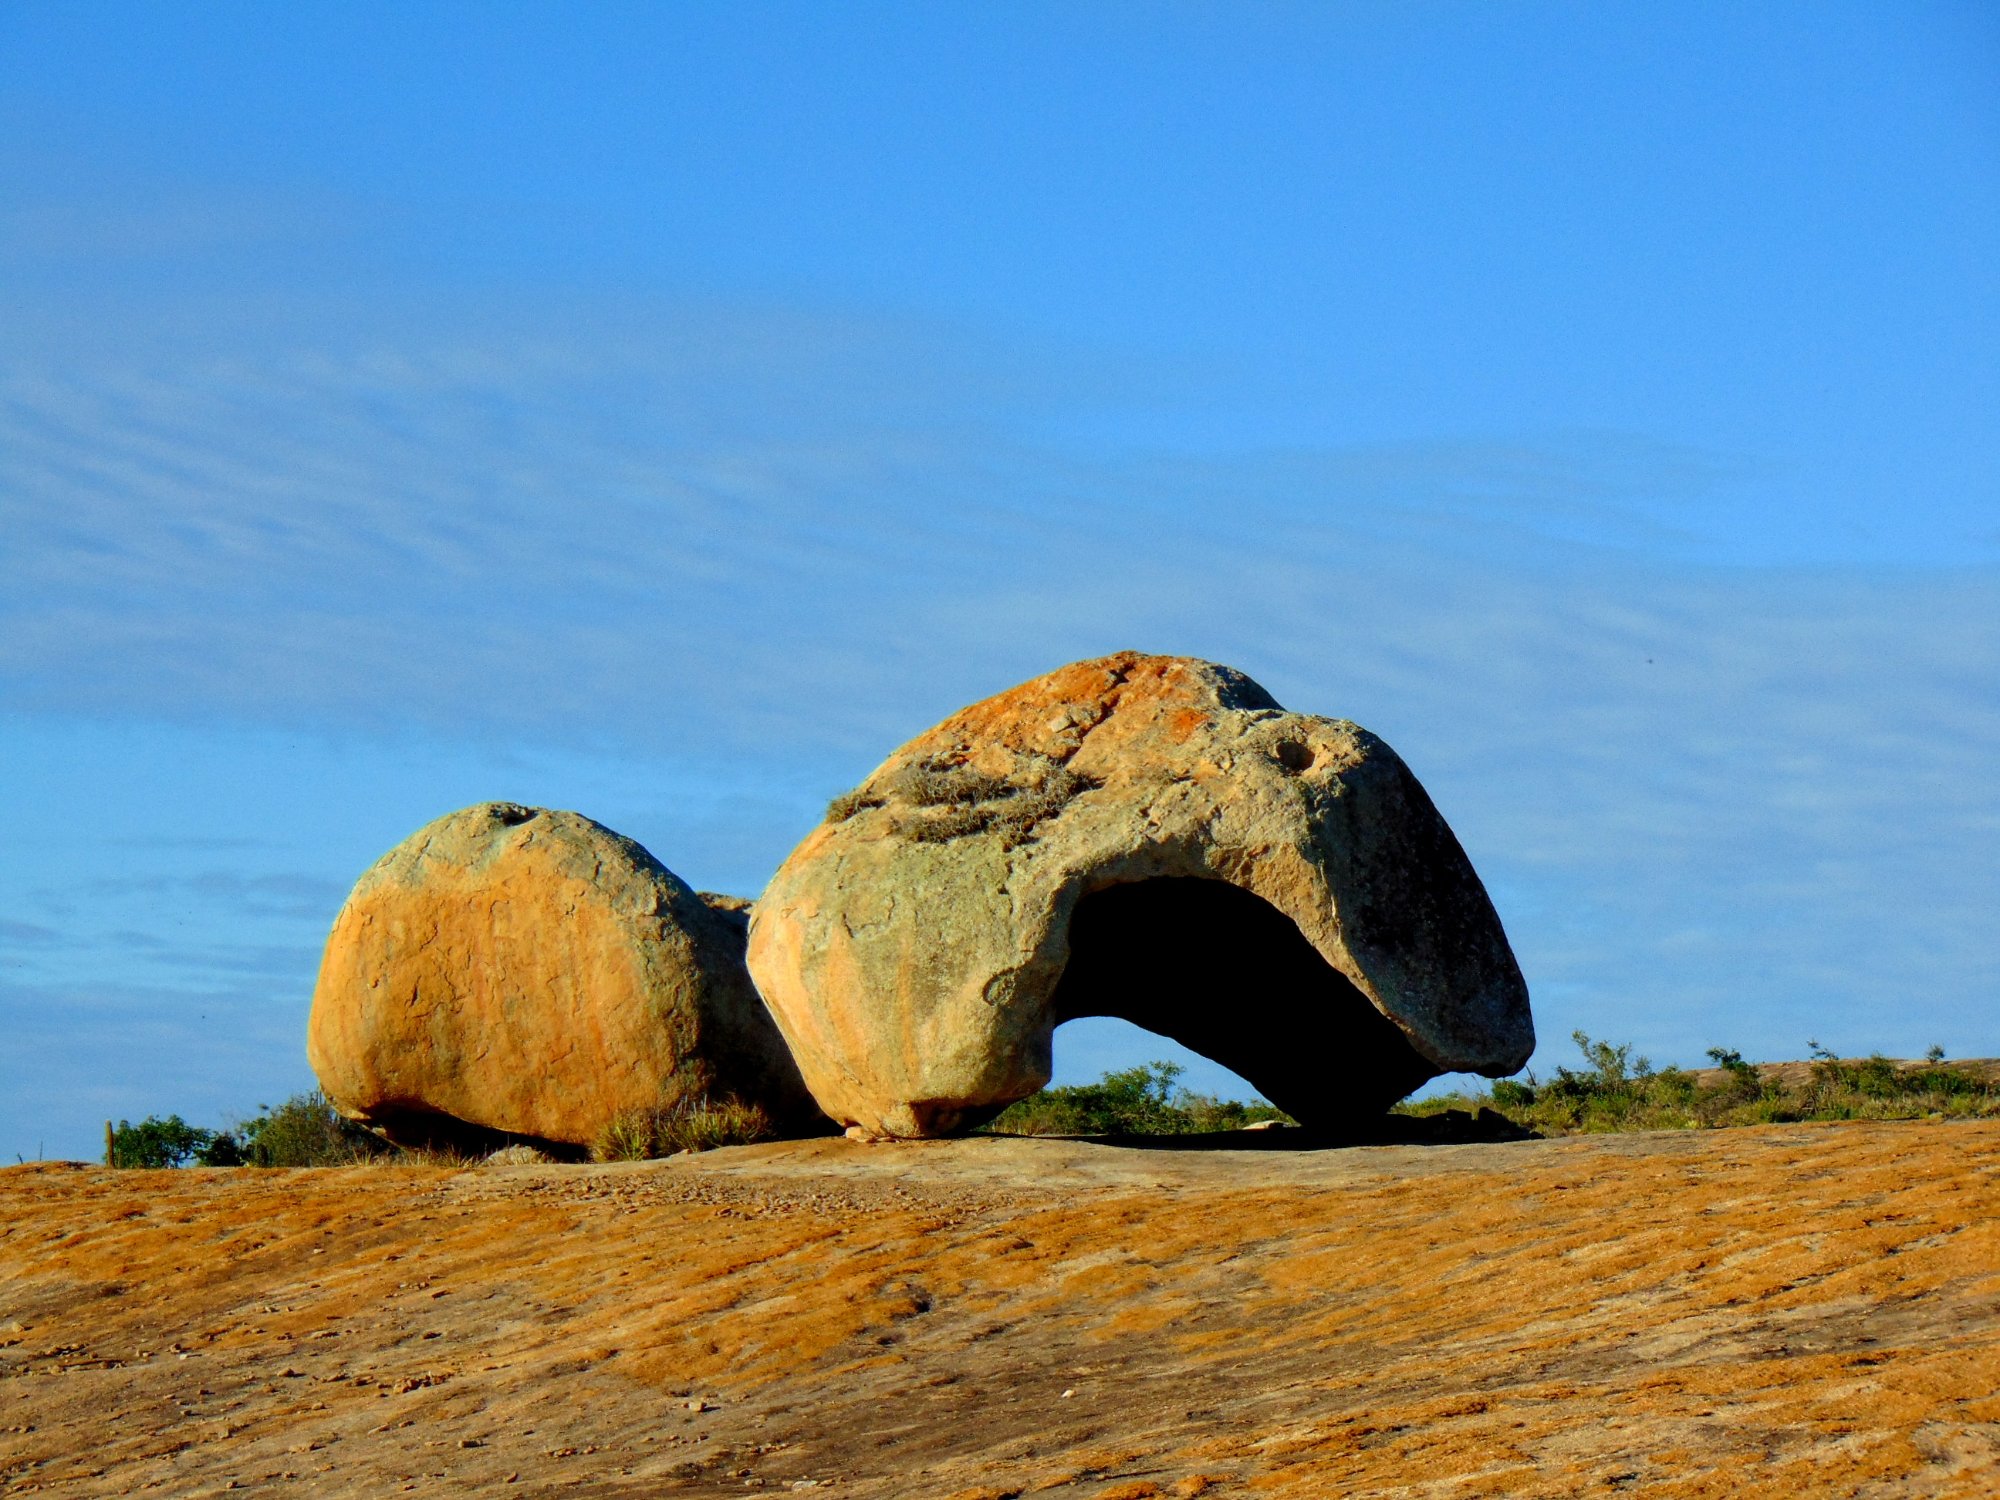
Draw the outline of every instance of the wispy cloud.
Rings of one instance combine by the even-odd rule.
[[[269,978],[275,982],[267,993],[295,1007],[311,995],[311,978],[320,960],[320,946],[239,942],[207,948],[173,947],[160,952],[153,962],[166,967],[185,971],[200,981],[238,975]]]
[[[249,836],[208,836],[130,835],[114,841],[120,848],[153,851],[186,851],[193,852],[244,851],[263,847],[268,841]]]
[[[350,887],[353,871],[345,879],[288,872],[252,873],[212,870],[99,875],[87,863],[64,883],[26,883],[16,871],[0,871],[7,897],[41,913],[45,922],[0,921],[0,964],[23,984],[120,990],[138,981],[195,992],[243,976],[266,980],[265,993],[299,1004],[310,996],[324,934]],[[155,856],[169,865],[176,850],[171,843]]]
[[[13,1154],[93,1159],[102,1153],[102,1121],[175,1113],[207,1127],[227,1124],[312,1085],[302,1048],[303,1010],[273,1002],[254,989],[216,986],[195,992],[139,986],[107,987],[0,985],[0,1021],[12,1043],[0,1056],[0,1142]]]
[[[261,917],[307,917],[317,920],[327,918],[345,897],[348,886],[316,876],[288,873],[245,876],[231,872],[213,870],[183,875],[155,875],[101,878],[90,882],[94,892],[111,897],[165,897],[197,900],[231,913]]]
[[[565,726],[688,747],[722,733],[758,743],[796,710],[850,744],[873,739],[910,676],[1022,654],[1044,662],[1049,632],[1100,624],[1117,640],[1154,619],[1172,637],[1224,622],[1237,608],[1221,578],[1254,575],[1249,601],[1313,593],[1312,618],[1332,599],[1405,598],[1413,574],[1432,604],[1451,575],[1579,566],[1593,549],[1671,551],[1677,540],[1638,501],[1729,482],[1730,462],[1635,438],[1587,435],[1511,444],[1456,442],[1312,454],[1111,461],[1020,439],[1021,421],[967,422],[989,395],[1001,417],[1021,415],[1013,371],[983,376],[903,334],[869,344],[841,325],[748,326],[694,316],[634,335],[596,328],[572,337],[252,357],[228,351],[163,367],[78,367],[19,358],[0,386],[0,517],[20,539],[0,667],[20,701],[52,708],[393,724],[413,721],[542,734]]]

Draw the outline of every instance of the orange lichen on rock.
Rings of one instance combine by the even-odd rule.
[[[835,1140],[753,1147],[634,1165],[140,1173],[51,1165],[0,1170],[0,1489],[103,1496],[291,1481],[332,1500],[438,1488],[708,1496],[821,1484],[863,1500],[934,1494],[1109,1493],[1145,1481],[1164,1494],[1568,1496],[1616,1489],[1661,1496],[1992,1495],[2000,1475],[2000,1124],[1853,1124],[1448,1147],[1149,1151],[1061,1141],[982,1138],[869,1147]]]

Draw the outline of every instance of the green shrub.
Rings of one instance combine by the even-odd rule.
[[[1671,1067],[1654,1072],[1645,1058],[1634,1058],[1629,1047],[1600,1042],[1579,1031],[1573,1036],[1586,1065],[1577,1069],[1559,1067],[1551,1082],[1500,1080],[1487,1095],[1456,1094],[1398,1105],[1400,1112],[1419,1115],[1491,1107],[1519,1124],[1549,1135],[1575,1132],[1731,1126],[1816,1120],[1915,1118],[1921,1116],[2000,1116],[2000,1089],[1935,1057],[1908,1068],[1878,1055],[1850,1063],[1814,1041],[1807,1044],[1813,1065],[1806,1080],[1790,1086],[1768,1077],[1733,1049],[1709,1048],[1707,1054],[1724,1076],[1717,1082],[1703,1083],[1691,1072]]]
[[[1854,1093],[1875,1098],[1892,1097],[1902,1092],[1902,1075],[1893,1062],[1878,1053],[1858,1062],[1845,1062],[1813,1040],[1807,1044],[1813,1059],[1811,1074],[1813,1086],[1830,1097],[1846,1093]]]
[[[260,1106],[260,1115],[232,1129],[213,1131],[190,1125],[178,1116],[150,1117],[136,1126],[121,1120],[111,1134],[112,1165],[123,1168],[169,1168],[192,1164],[209,1167],[342,1165],[391,1153],[394,1149],[358,1125],[341,1118],[319,1091],[295,1096],[278,1107]]]
[[[1029,1135],[1155,1135],[1192,1134],[1239,1129],[1269,1119],[1291,1124],[1290,1117],[1262,1100],[1246,1104],[1180,1090],[1176,1085],[1184,1070],[1180,1065],[1159,1061],[1128,1069],[1108,1072],[1095,1084],[1048,1088],[1012,1104],[984,1128],[990,1133]]]
[[[1757,1100],[1765,1095],[1765,1087],[1757,1065],[1745,1060],[1737,1050],[1711,1046],[1705,1054],[1726,1075],[1723,1083],[1712,1092],[1708,1102],[1712,1107],[1724,1108]]]
[[[1698,1093],[1697,1081],[1692,1073],[1671,1066],[1652,1074],[1647,1082],[1651,1096],[1660,1103],[1685,1106],[1693,1103]]]
[[[1738,1050],[1710,1046],[1705,1053],[1716,1066],[1731,1075],[1733,1079],[1747,1082],[1753,1090],[1761,1089],[1761,1076],[1756,1065],[1745,1060]]]
[[[259,1115],[237,1127],[234,1136],[242,1163],[262,1167],[315,1167],[351,1165],[394,1154],[396,1149],[368,1130],[338,1114],[322,1092],[315,1090],[294,1096],[277,1107],[261,1106]]]
[[[1982,1089],[1982,1082],[1971,1075],[1947,1066],[1933,1065],[1910,1070],[1901,1075],[1904,1088],[1951,1097],[1978,1094]]]
[[[591,1158],[600,1162],[640,1160],[772,1139],[776,1131],[763,1108],[731,1097],[715,1100],[699,1094],[670,1106],[624,1112],[608,1123],[591,1146]]]
[[[1532,1081],[1524,1083],[1513,1079],[1495,1080],[1491,1088],[1491,1096],[1495,1105],[1503,1108],[1524,1109],[1535,1102],[1537,1090]]]
[[[228,1130],[215,1133],[211,1141],[196,1153],[195,1161],[197,1165],[208,1167],[232,1167],[245,1165],[241,1144],[236,1135]]]
[[[1635,1084],[1650,1077],[1653,1072],[1649,1060],[1643,1057],[1632,1059],[1630,1045],[1615,1045],[1594,1039],[1577,1029],[1571,1036],[1589,1066],[1580,1072],[1559,1066],[1545,1093],[1584,1103],[1615,1099],[1632,1094]]]
[[[137,1125],[122,1119],[113,1132],[111,1140],[110,1165],[121,1168],[162,1169],[183,1166],[213,1147],[217,1133],[191,1126],[176,1114],[165,1117],[150,1116]]]

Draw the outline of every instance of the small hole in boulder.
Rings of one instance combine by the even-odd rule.
[[[1278,760],[1288,770],[1294,772],[1303,772],[1312,766],[1316,758],[1314,752],[1309,746],[1296,742],[1285,742],[1278,745],[1275,752]]]

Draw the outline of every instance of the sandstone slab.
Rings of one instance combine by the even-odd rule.
[[[1381,1109],[1439,1072],[1513,1073],[1534,1048],[1527,991],[1496,913],[1462,848],[1413,774],[1386,744],[1354,723],[1287,712],[1242,673],[1200,660],[1126,653],[1068,666],[965,709],[897,750],[792,853],[757,904],[751,923],[749,966],[821,1108],[863,1135],[924,1137],[971,1126],[1048,1081],[1054,1027],[1080,1015],[1115,1015],[1170,1037],[1233,1069],[1306,1124],[1331,1125]]]
[[[741,901],[700,897],[637,844],[575,813],[488,802],[438,819],[400,844],[363,875],[335,921],[325,952],[309,1024],[308,1057],[326,1093],[341,1111],[405,1143],[499,1134],[583,1148],[618,1114],[731,1093],[791,1124],[818,1118],[743,964],[747,922]]]

